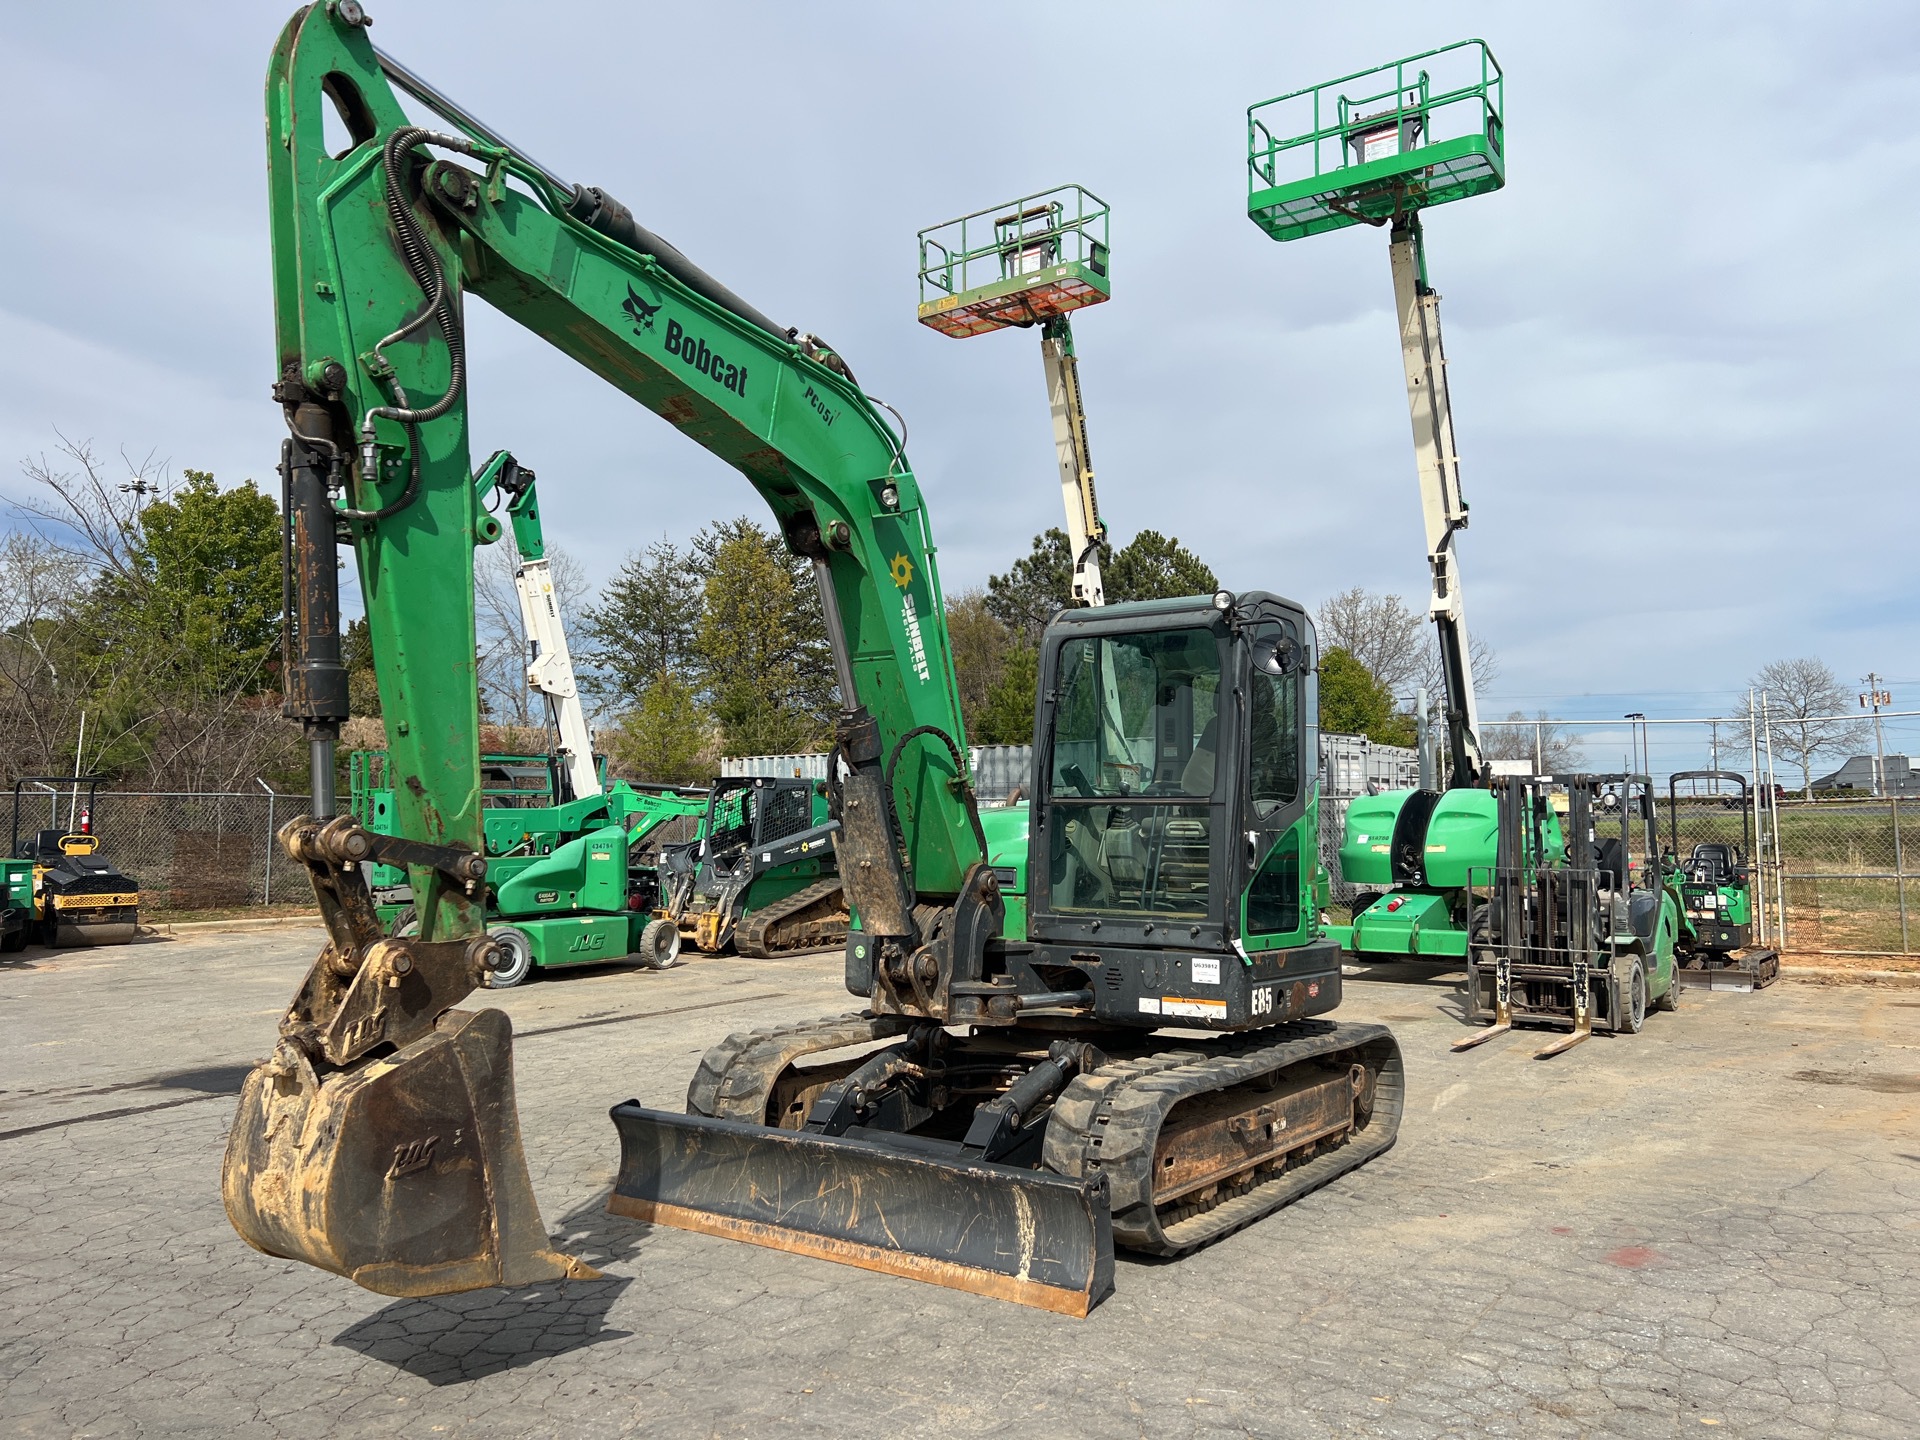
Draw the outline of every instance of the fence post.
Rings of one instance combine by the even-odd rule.
[[[268,795],[267,824],[262,906],[271,905],[271,875],[275,841],[274,810],[277,795],[265,781],[256,778]]]
[[[1899,816],[1897,794],[1890,797],[1895,857],[1896,892],[1898,899],[1903,954],[1911,953],[1909,935],[1902,838]]]

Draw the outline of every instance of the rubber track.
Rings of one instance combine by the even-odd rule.
[[[734,937],[735,952],[744,957],[766,959],[844,944],[848,930],[848,921],[844,913],[830,922],[808,925],[792,943],[770,943],[769,931],[781,922],[842,891],[841,882],[836,876],[805,888],[785,898],[755,910],[738,923]]]
[[[1080,1178],[1102,1171],[1110,1178],[1114,1241],[1130,1249],[1173,1256],[1208,1243],[1257,1220],[1383,1153],[1394,1144],[1404,1104],[1404,1077],[1398,1045],[1384,1025],[1302,1021],[1265,1030],[1254,1045],[1243,1040],[1185,1048],[1107,1064],[1075,1080],[1056,1102],[1046,1136],[1043,1164],[1052,1171]],[[1349,1050],[1369,1050],[1369,1068],[1376,1066],[1373,1111],[1367,1124],[1345,1141],[1203,1212],[1163,1227],[1153,1202],[1153,1163],[1161,1125],[1178,1102],[1253,1080],[1322,1057]]]
[[[687,1114],[766,1124],[766,1108],[776,1080],[789,1065],[809,1054],[865,1043],[902,1034],[912,1022],[906,1017],[852,1014],[732,1034],[706,1052],[688,1091]]]

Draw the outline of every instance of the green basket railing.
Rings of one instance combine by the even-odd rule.
[[[1275,239],[1290,240],[1359,223],[1380,223],[1397,215],[1500,188],[1505,182],[1504,75],[1488,46],[1478,39],[1463,41],[1261,102],[1248,108],[1249,217]]]
[[[1013,325],[1029,325],[1109,298],[1109,206],[1079,185],[1063,185],[974,212],[919,231],[919,319],[948,335],[965,336]]]

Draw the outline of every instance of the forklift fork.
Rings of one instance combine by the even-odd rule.
[[[1585,955],[1576,952],[1572,960],[1573,980],[1573,1028],[1571,1032],[1550,1043],[1535,1054],[1534,1059],[1546,1059],[1565,1052],[1589,1038],[1591,1031],[1591,1007],[1589,965]]]
[[[1454,1041],[1450,1049],[1456,1052],[1463,1051],[1477,1046],[1513,1029],[1511,1002],[1511,960],[1504,952],[1495,963],[1495,1017],[1492,1026]]]

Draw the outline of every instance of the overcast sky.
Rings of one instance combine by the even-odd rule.
[[[1383,232],[1362,227],[1277,246],[1245,219],[1244,132],[1247,103],[1474,34],[1488,39],[1508,73],[1508,188],[1429,213],[1428,254],[1444,312],[1470,530],[1460,545],[1470,624],[1500,655],[1485,707],[1582,715],[1726,713],[1765,661],[1816,653],[1849,684],[1872,668],[1892,678],[1896,704],[1920,709],[1920,502],[1915,501],[1913,285],[1920,189],[1920,7],[1906,3],[1509,5],[701,4],[368,0],[378,42],[567,178],[600,186],[775,319],[826,335],[911,425],[910,453],[930,501],[947,591],[982,582],[1061,518],[1036,337],[1018,331],[954,342],[917,325],[914,232],[930,222],[1069,180],[1113,204],[1113,301],[1076,319],[1102,510],[1120,540],[1146,526],[1177,534],[1235,587],[1267,587],[1309,603],[1353,583],[1425,600],[1424,554]],[[270,485],[283,424],[267,393],[273,376],[261,85],[282,5],[71,2],[0,11],[0,88],[8,217],[0,241],[0,497],[26,493],[16,462],[68,437]],[[478,301],[470,309],[474,450],[506,445],[541,472],[548,534],[603,580],[632,547],[760,507],[744,479]]]

